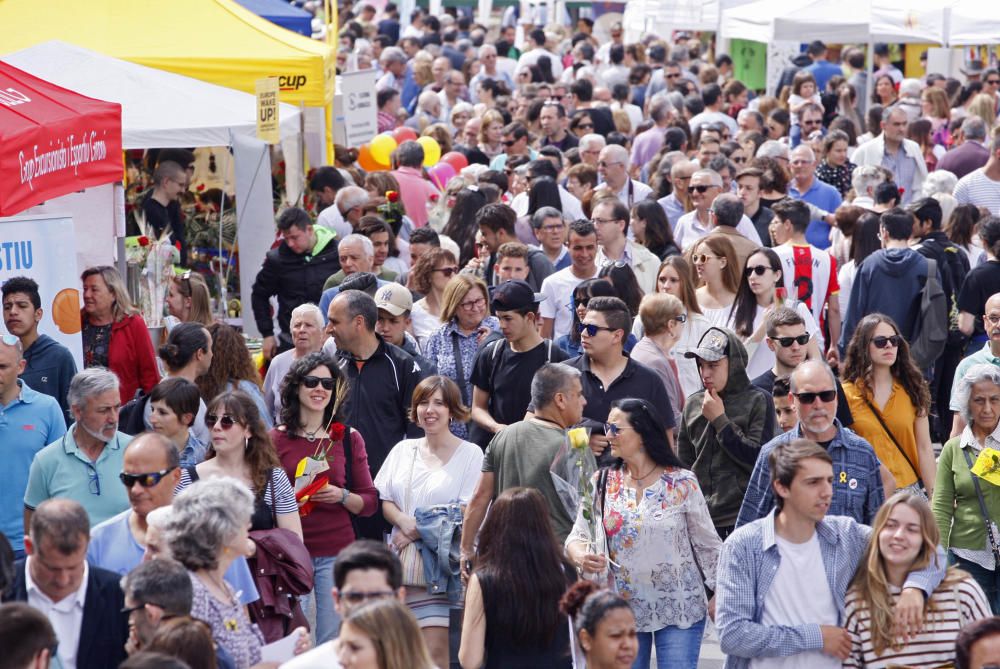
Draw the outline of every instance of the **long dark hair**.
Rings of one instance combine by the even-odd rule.
[[[623,300],[628,308],[632,319],[638,314],[639,305],[644,294],[638,283],[633,270],[628,264],[618,261],[605,264],[599,271],[599,278],[605,278],[610,281],[616,292],[615,296]]]
[[[586,305],[592,297],[618,297],[617,291],[608,279],[600,278],[586,279],[574,288],[570,305],[573,317],[573,323],[569,335],[571,341],[578,345],[580,341],[580,335],[578,328],[580,321],[576,308],[581,303]]]
[[[566,559],[553,531],[546,504],[541,494],[533,488],[515,487],[506,490],[495,500],[480,531],[477,563],[475,572],[484,590],[484,599],[489,602],[488,611],[494,615],[486,621],[492,636],[516,647],[538,649],[547,647],[555,635],[558,625],[566,625],[559,610],[559,602],[576,570]]]
[[[880,222],[879,216],[871,212],[866,212],[859,217],[851,237],[850,258],[854,260],[855,268],[859,267],[863,260],[881,248],[881,241],[879,236]]]
[[[972,204],[959,204],[953,210],[944,230],[949,240],[962,247],[968,247],[972,245],[976,232],[976,226],[981,216],[979,208]]]
[[[733,331],[743,338],[751,336],[754,330],[754,323],[758,305],[756,296],[749,287],[749,277],[744,273],[737,294],[730,312],[730,316],[733,321]],[[766,255],[768,264],[773,271],[778,272],[782,271],[781,261],[776,252],[766,247],[760,247],[752,252],[747,258],[748,264],[750,258],[758,254]],[[782,274],[776,281],[775,288],[784,287]]]
[[[534,179],[528,194],[528,215],[531,216],[541,207],[552,207],[562,212],[562,205],[557,183],[551,177],[539,177]]]
[[[645,200],[637,203],[633,206],[632,214],[646,222],[644,237],[644,246],[658,257],[662,259],[668,251],[668,247],[672,245],[676,248],[671,227],[662,206],[654,200]]]
[[[199,322],[190,321],[178,324],[170,332],[165,343],[158,349],[158,355],[165,365],[168,371],[175,372],[180,370],[189,364],[199,350],[203,350],[207,353],[210,346],[210,339],[206,326]]]
[[[218,415],[227,414],[241,425],[250,429],[251,433],[245,448],[244,457],[249,466],[253,490],[256,495],[263,495],[272,470],[281,466],[276,451],[254,400],[243,391],[235,390],[220,394],[209,403],[206,413]],[[211,459],[217,456],[214,447],[210,442],[205,460]]]
[[[450,213],[449,218],[442,232],[458,244],[460,251],[459,266],[465,266],[474,255],[475,249],[475,235],[479,228],[476,222],[476,213],[486,205],[486,197],[479,189],[464,188],[456,195],[455,204]]]
[[[347,382],[343,373],[332,357],[323,351],[308,354],[297,359],[293,362],[281,385],[281,394],[282,406],[280,414],[280,422],[284,424],[289,435],[299,431],[303,428],[300,413],[301,405],[298,395],[303,379],[317,368],[322,366],[327,368],[335,382],[335,387],[329,404],[325,407],[322,426],[326,427],[334,416],[337,421],[343,420],[340,412],[347,389]]]
[[[669,444],[667,437],[667,430],[665,423],[658,410],[649,402],[643,399],[627,398],[612,402],[610,409],[617,409],[625,413],[631,426],[639,435],[642,440],[643,447],[652,460],[659,466],[675,468],[685,468]],[[624,466],[624,462],[619,458],[612,467],[620,469]]]
[[[881,322],[890,325],[897,336],[901,332],[891,317],[876,312],[864,317],[857,326],[847,347],[843,375],[844,380],[852,382],[865,394],[871,397],[874,392],[873,364],[868,352],[870,343],[876,328]],[[890,369],[892,377],[901,384],[919,415],[927,415],[930,404],[930,395],[927,383],[920,370],[911,358],[909,344],[902,336],[896,359]]]
[[[229,325],[222,323],[215,323],[209,329],[212,339],[213,358],[209,372],[197,378],[196,382],[203,398],[211,398],[226,390],[231,382],[235,388],[238,381],[247,380],[260,388],[261,380],[242,336]]]

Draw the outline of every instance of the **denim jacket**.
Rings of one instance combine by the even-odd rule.
[[[459,555],[463,514],[461,506],[455,503],[414,509],[416,526],[421,538],[417,545],[421,554],[428,593],[433,595],[447,592],[451,605],[458,605],[463,599],[463,588],[461,580]]]

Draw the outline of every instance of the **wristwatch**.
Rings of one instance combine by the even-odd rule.
[[[346,488],[342,488],[342,499],[340,500],[341,504],[345,504],[347,500],[350,493]]]

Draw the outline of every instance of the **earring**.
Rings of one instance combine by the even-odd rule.
[[[249,437],[245,437],[245,451],[248,451],[249,449]]]

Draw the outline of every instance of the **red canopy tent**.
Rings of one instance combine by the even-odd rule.
[[[121,113],[121,105],[83,96],[40,79],[0,61],[0,217],[10,216],[47,200],[86,188],[121,180],[123,175]]]

